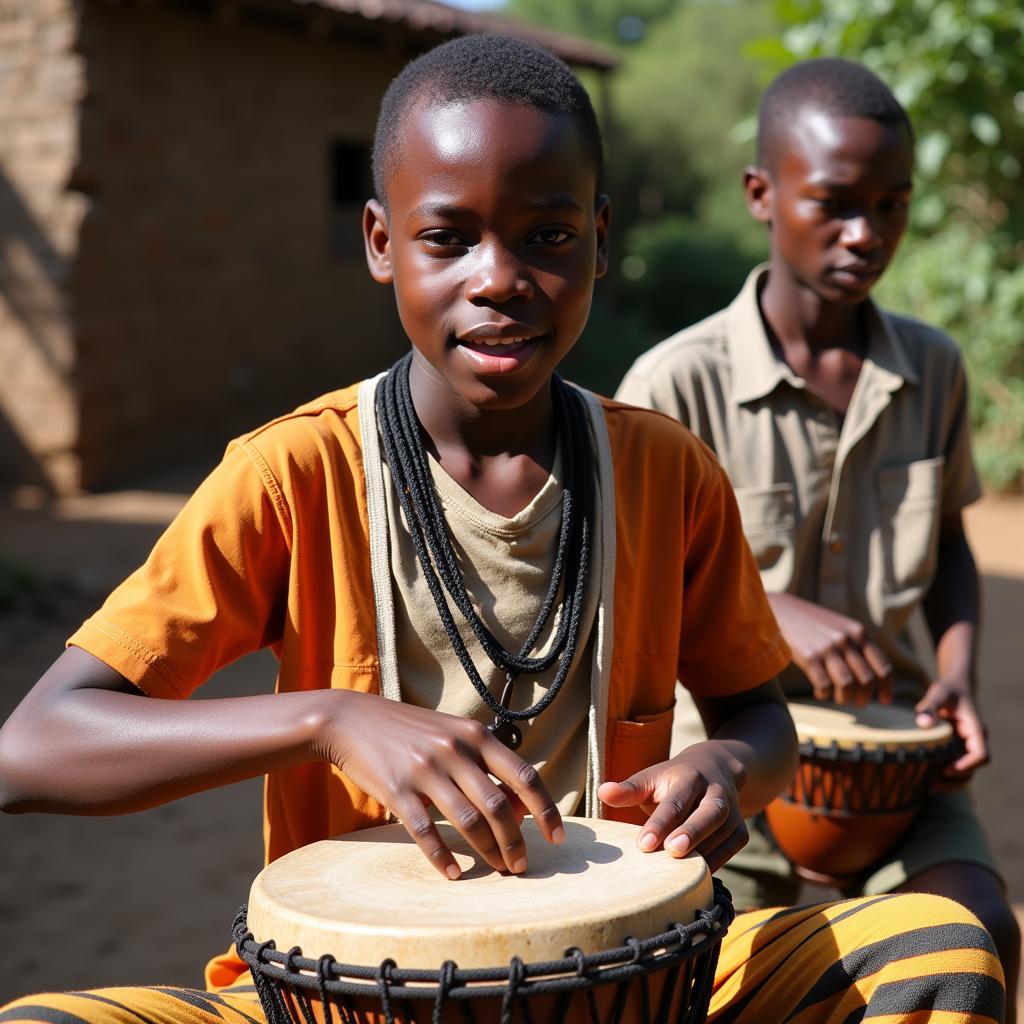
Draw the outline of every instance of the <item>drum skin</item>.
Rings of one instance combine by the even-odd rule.
[[[945,721],[926,729],[917,729],[913,709],[878,705],[856,708],[828,704],[792,701],[790,706],[801,747],[800,763],[789,790],[766,807],[764,817],[775,844],[804,876],[819,883],[845,884],[868,871],[898,844],[920,812],[943,766],[957,755],[952,728]]]
[[[314,960],[326,953],[341,963],[373,967],[390,960],[399,968],[439,972],[449,959],[465,970],[509,966],[517,958],[529,965],[564,959],[572,947],[589,956],[624,945],[627,939],[661,935],[677,922],[688,924],[713,905],[711,876],[701,857],[676,860],[664,851],[645,855],[636,848],[637,827],[625,823],[565,818],[566,841],[558,847],[547,844],[530,818],[522,822],[531,864],[525,876],[500,876],[480,861],[450,825],[438,825],[464,872],[462,879],[448,882],[428,863],[400,825],[384,826],[304,847],[267,866],[252,884],[247,925],[255,942],[273,940],[278,951],[300,946],[302,956]],[[573,991],[522,995],[532,1024],[677,1021],[699,971],[709,971],[707,954],[673,968]],[[292,1024],[326,1024],[323,1003],[314,984],[303,988],[278,980],[272,967],[260,973],[276,987]],[[439,1019],[447,1024],[498,1024],[503,1018],[503,994],[446,998]],[[398,990],[387,998],[392,1023],[429,1024],[437,1020],[433,998],[404,998]],[[376,993],[344,997],[349,1024],[388,1024],[381,996]],[[331,1024],[344,1020],[335,1001]],[[521,1003],[511,1018],[526,1021]]]

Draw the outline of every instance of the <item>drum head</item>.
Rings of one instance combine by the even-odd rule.
[[[812,742],[818,746],[828,747],[834,742],[840,747],[861,746],[865,748],[929,747],[946,745],[953,737],[953,729],[947,721],[941,721],[927,729],[916,726],[916,713],[912,708],[874,703],[859,707],[814,701],[790,701],[789,706],[799,739]]]
[[[546,843],[532,819],[526,818],[521,829],[528,846],[530,866],[525,876],[499,875],[479,859],[449,824],[438,826],[464,872],[458,881],[448,881],[431,866],[400,824],[382,826],[302,847],[267,866],[252,883],[247,923],[257,941],[274,940],[278,949],[300,946],[305,957],[316,958],[327,953],[348,964],[374,965],[391,958],[402,968],[437,969],[446,960],[454,960],[462,969],[508,963],[514,955],[533,963],[563,958],[570,946],[592,953],[622,945],[626,937],[642,938],[667,931],[675,922],[692,923],[696,911],[713,906],[712,876],[699,855],[677,860],[665,852],[643,853],[636,848],[637,825],[593,819],[565,818],[566,841],[557,847]]]

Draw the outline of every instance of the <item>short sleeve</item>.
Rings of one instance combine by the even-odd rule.
[[[232,444],[221,463],[200,486],[155,545],[146,562],[114,591],[100,608],[67,642],[96,656],[150,696],[185,698],[220,668],[248,652],[274,643],[280,638],[287,592],[289,552],[288,520],[278,492],[264,478],[266,466],[257,466],[240,445]]]
[[[678,680],[697,696],[723,696],[753,688],[778,675],[791,659],[764,591],[758,569],[744,536],[735,497],[723,471],[715,464],[707,481],[697,492],[690,517],[684,565],[684,598],[679,651]]]
[[[943,514],[954,513],[977,500],[982,494],[972,453],[967,381],[962,362],[958,357],[955,363],[947,404],[949,418],[945,445],[941,504]]]
[[[648,353],[633,365],[621,382],[615,396],[617,401],[663,413],[692,428],[691,407],[670,367],[652,363],[652,353]]]

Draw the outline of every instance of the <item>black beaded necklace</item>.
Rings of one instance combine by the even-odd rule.
[[[393,366],[377,389],[376,413],[385,455],[409,527],[418,560],[451,645],[480,698],[495,715],[490,731],[513,750],[521,744],[522,734],[514,722],[535,718],[555,699],[570,669],[579,638],[584,595],[590,560],[594,510],[593,455],[587,413],[582,396],[555,374],[552,381],[556,427],[562,448],[566,479],[562,499],[562,513],[556,555],[548,590],[534,626],[516,654],[503,647],[480,618],[471,600],[433,484],[421,433],[422,428],[412,403],[409,378],[411,353]],[[475,667],[445,599],[445,590],[470,626],[490,661],[505,673],[506,680],[500,701],[494,698]],[[558,660],[558,668],[543,697],[528,708],[515,712],[509,707],[517,675],[542,673]],[[553,609],[564,579],[561,613],[550,650],[538,659],[529,656]]]

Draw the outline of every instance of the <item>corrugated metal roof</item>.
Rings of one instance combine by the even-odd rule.
[[[292,0],[296,3],[368,19],[401,24],[413,31],[430,32],[442,35],[494,33],[511,35],[538,43],[572,64],[604,71],[612,70],[618,62],[613,51],[597,43],[508,18],[454,8],[436,0]]]

